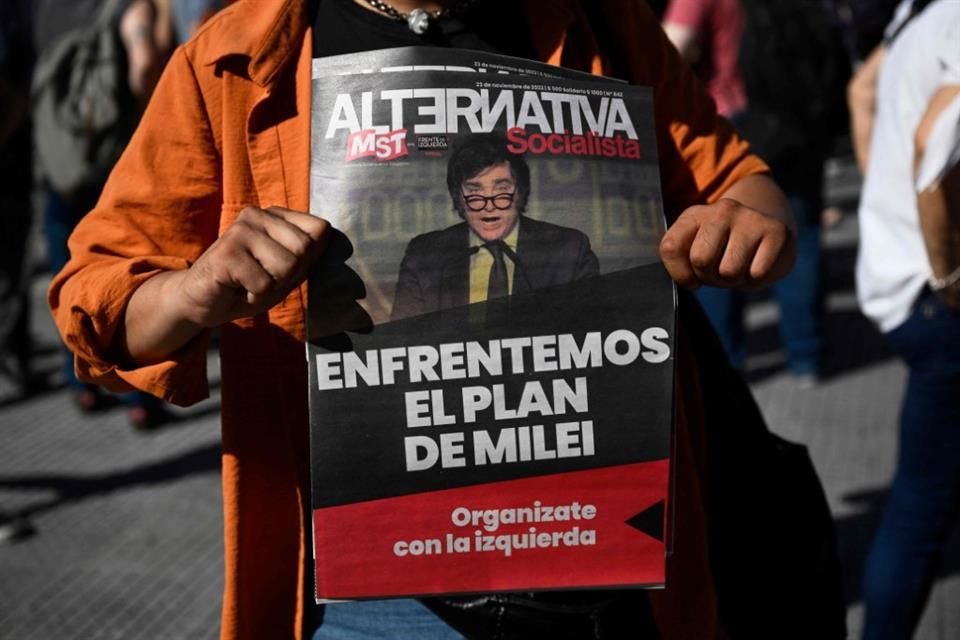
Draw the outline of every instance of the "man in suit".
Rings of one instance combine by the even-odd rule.
[[[523,157],[508,151],[506,138],[497,132],[470,135],[453,152],[448,163],[447,182],[455,210],[464,221],[448,228],[414,237],[407,246],[400,268],[392,317],[398,319],[442,309],[568,283],[599,274],[598,262],[586,235],[577,230],[524,217],[530,193],[530,171]]]

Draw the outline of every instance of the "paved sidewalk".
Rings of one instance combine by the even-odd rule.
[[[148,435],[131,431],[121,407],[84,417],[74,410],[67,393],[58,389],[17,402],[8,383],[0,379],[0,511],[25,513],[36,529],[36,534],[19,542],[0,545],[0,638],[15,640],[126,638],[188,639],[217,637],[222,580],[218,405],[216,398],[178,414],[179,421]],[[756,300],[750,308],[751,354],[748,365],[753,388],[772,429],[788,438],[808,445],[835,513],[845,565],[851,639],[858,636],[862,614],[858,581],[867,544],[875,527],[894,462],[897,415],[905,370],[888,356],[877,333],[857,312],[851,286],[857,224],[849,212],[826,236],[826,265],[829,278],[827,378],[817,388],[804,390],[780,370],[784,358],[775,334],[776,308],[770,301]],[[960,542],[956,536],[916,640],[949,640],[960,637]],[[47,346],[54,344],[54,332],[41,301],[47,278],[39,276],[34,285],[37,302],[35,330]],[[38,366],[56,378],[57,355],[49,350],[37,355]],[[215,355],[211,355],[210,371],[215,383],[218,375]],[[835,196],[850,203],[841,185]]]
[[[14,403],[10,385],[0,382],[0,511],[25,513],[37,533],[17,543],[0,544],[0,638],[12,640],[126,638],[214,638],[218,635],[222,582],[222,520],[219,478],[220,460],[218,403],[215,398],[185,411],[177,411],[178,421],[149,434],[133,432],[121,405],[92,415],[80,415],[66,390],[56,390]],[[47,345],[53,345],[54,330],[45,313],[38,313],[35,331]],[[42,370],[57,370],[58,353],[46,352],[37,359]],[[45,277],[35,283],[38,303],[46,283]],[[216,376],[217,364],[213,357],[210,369]]]

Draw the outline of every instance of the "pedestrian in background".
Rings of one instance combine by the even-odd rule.
[[[787,354],[786,368],[803,387],[813,386],[819,378],[824,338],[822,326],[823,283],[821,261],[821,222],[824,165],[837,131],[838,112],[845,113],[844,88],[849,72],[849,60],[829,10],[820,0],[670,0],[663,21],[664,31],[704,80],[719,109],[751,143],[752,149],[767,161],[787,197],[798,225],[798,255],[793,272],[771,288],[780,308],[779,332]],[[718,333],[734,366],[744,371],[747,352],[744,317],[747,295],[743,292],[703,286],[696,294]]]
[[[739,66],[739,48],[744,26],[744,12],[739,0],[669,0],[663,19],[664,31],[684,59],[688,61],[705,83],[708,90],[716,103],[718,113],[730,120],[735,120],[747,107],[746,90]]]
[[[30,76],[33,63],[33,48],[30,39],[30,4],[24,0],[0,2],[0,374],[12,380],[22,394],[28,393],[34,381],[31,366],[33,339],[29,328],[30,302],[28,279],[28,243],[32,220],[32,153],[29,99]]]
[[[960,234],[960,0],[936,0],[920,12],[907,12],[911,18],[885,46],[886,52],[877,74],[875,115],[859,212],[861,237],[856,273],[858,296],[862,310],[885,334],[887,342],[908,367],[908,381],[901,411],[899,452],[893,483],[865,566],[864,593],[866,608],[864,640],[903,640],[911,637],[922,612],[960,500]]]
[[[877,87],[879,72],[886,54],[887,47],[906,24],[926,7],[933,0],[901,0],[892,10],[889,21],[880,41],[874,44],[863,58],[847,87],[847,99],[849,108],[851,139],[857,165],[862,175],[866,173],[868,163],[877,97]]]
[[[167,0],[41,0],[34,5],[34,40],[39,56],[34,81],[34,121],[44,198],[43,215],[49,265],[54,274],[69,261],[67,238],[82,218],[96,203],[110,170],[134,130],[139,115],[149,99],[173,45],[173,27]],[[63,347],[62,375],[78,409],[84,412],[98,411],[108,402],[100,387],[76,379],[72,353]],[[146,393],[135,392],[119,397],[127,408],[130,424],[136,428],[152,428],[170,419],[160,400]],[[73,116],[78,122],[65,122]]]
[[[7,377],[16,385],[21,396],[28,394],[36,384],[31,365],[33,340],[30,328],[30,303],[28,257],[29,235],[32,223],[32,152],[29,101],[30,74],[33,62],[33,49],[30,40],[30,13],[28,0],[0,2],[0,375]],[[0,510],[0,544],[18,540],[30,535],[34,530],[32,524],[20,515]]]

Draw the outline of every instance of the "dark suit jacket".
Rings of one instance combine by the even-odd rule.
[[[392,315],[393,320],[469,303],[470,252],[468,227],[466,221],[445,229],[416,236],[409,242],[401,264]],[[513,294],[572,282],[579,279],[599,274],[598,260],[592,251],[587,236],[578,230],[531,219],[521,215],[512,289]]]

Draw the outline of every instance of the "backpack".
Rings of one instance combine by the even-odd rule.
[[[832,141],[847,125],[846,86],[851,74],[851,64],[840,30],[825,0],[741,0],[744,11],[744,28],[739,51],[739,66],[746,90],[748,106],[740,128],[757,153],[773,164],[793,161],[798,153],[814,150],[822,155],[827,152]]]
[[[117,28],[119,17],[130,0],[105,0],[91,24],[75,28],[42,53],[35,67],[32,85],[32,113],[35,129],[37,165],[50,188],[69,202],[87,199],[100,190],[135,129],[139,118],[138,108],[128,85],[126,53]]]

